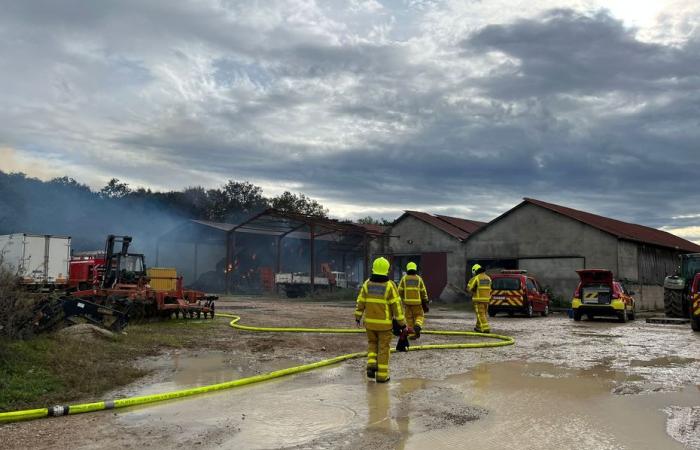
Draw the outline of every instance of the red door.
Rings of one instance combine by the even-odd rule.
[[[527,278],[528,298],[532,305],[534,311],[540,312],[544,310],[544,305],[542,304],[542,300],[541,295],[537,288],[535,281],[531,278]]]
[[[420,271],[424,280],[428,294],[429,300],[438,299],[447,283],[447,253],[423,253],[421,256],[421,266]]]

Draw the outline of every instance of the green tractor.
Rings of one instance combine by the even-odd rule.
[[[690,296],[693,280],[696,274],[700,273],[700,252],[693,254],[686,254],[680,255],[681,262],[678,273],[675,275],[666,277],[664,281],[664,307],[666,316],[670,317],[685,318],[690,317]]]

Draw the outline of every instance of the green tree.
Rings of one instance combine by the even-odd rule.
[[[325,207],[318,202],[302,194],[296,194],[286,191],[284,193],[270,199],[270,203],[271,207],[282,212],[302,214],[306,215],[322,217],[327,217],[328,211]]]
[[[103,198],[121,198],[125,197],[132,192],[128,184],[123,182],[116,178],[112,178],[99,192],[99,196]]]
[[[374,217],[370,216],[366,216],[357,220],[357,223],[361,224],[374,225],[388,226],[392,224],[392,222],[384,218],[376,219]]]

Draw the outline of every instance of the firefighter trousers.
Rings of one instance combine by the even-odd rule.
[[[479,332],[490,332],[490,327],[488,321],[488,309],[489,301],[473,301],[476,317],[476,325],[475,330]]]
[[[389,379],[389,368],[390,348],[392,337],[393,336],[391,330],[382,331],[366,330],[368,342],[367,369],[372,369],[376,370],[376,381],[385,381]]]
[[[424,311],[422,305],[418,304],[419,305],[405,304],[404,302],[404,311],[406,322],[408,327],[413,328],[417,325],[423,328],[424,320]]]

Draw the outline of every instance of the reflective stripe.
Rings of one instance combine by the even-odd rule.
[[[380,297],[384,297],[385,295],[386,289],[386,285],[382,284],[367,283],[366,288],[367,293],[371,295],[379,296]]]
[[[379,368],[381,372],[381,369],[388,369],[389,367],[389,365],[387,364],[378,364],[378,368]]]
[[[380,324],[391,324],[392,322],[392,320],[391,319],[387,320],[383,319],[377,319],[365,318],[365,322],[367,323]],[[401,319],[396,319],[399,320],[403,320],[403,317],[399,318]]]
[[[380,304],[386,304],[388,300],[382,299],[368,298],[364,301],[367,303]]]

